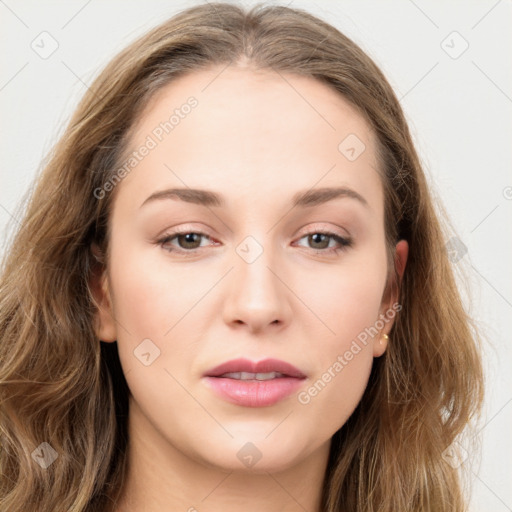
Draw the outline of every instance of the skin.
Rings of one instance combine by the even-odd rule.
[[[322,485],[332,436],[346,422],[364,393],[374,358],[383,355],[393,320],[389,321],[307,404],[300,403],[296,392],[273,406],[253,408],[232,404],[215,395],[201,379],[205,371],[227,360],[243,357],[257,361],[270,357],[288,361],[308,376],[299,391],[308,390],[350,347],[353,340],[391,307],[398,297],[386,293],[389,282],[385,246],[383,189],[377,169],[374,134],[361,116],[337,92],[311,78],[231,65],[197,71],[175,80],[154,96],[132,133],[131,150],[141,147],[149,134],[192,95],[199,103],[118,185],[110,219],[112,230],[108,271],[92,282],[99,305],[96,324],[98,338],[105,342],[117,341],[121,363],[131,392],[129,420],[129,470],[118,512],[184,510],[237,511],[242,502],[246,511],[319,511]],[[225,196],[225,207],[206,207],[172,199],[155,200],[140,206],[153,193],[173,186],[213,190]],[[291,198],[297,191],[343,185],[363,196],[368,205],[347,196],[314,207],[289,209]],[[348,134],[355,134],[367,147],[358,158],[350,162],[337,148]],[[133,353],[147,337],[160,349],[160,355],[147,367]],[[250,264],[235,250],[248,235],[254,238],[264,251]],[[160,246],[158,240],[177,227],[207,234],[193,243],[182,238]],[[329,248],[339,246],[334,239],[306,236],[327,230],[352,239],[352,245],[329,255]],[[250,441],[261,453],[260,461],[248,468],[236,455]],[[394,249],[400,275],[407,259],[407,242],[401,240]],[[192,257],[168,251],[169,246],[184,254],[188,247],[198,247]]]

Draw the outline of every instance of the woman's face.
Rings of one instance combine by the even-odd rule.
[[[383,190],[377,169],[374,137],[362,117],[335,91],[311,78],[229,66],[198,71],[175,80],[156,95],[133,130],[129,152],[136,151],[120,176],[112,211],[109,266],[97,327],[99,339],[117,342],[121,362],[131,394],[130,417],[147,443],[158,443],[162,452],[176,450],[201,463],[227,469],[276,470],[286,468],[329,446],[331,437],[348,419],[363,395],[373,362],[387,347],[381,335],[390,331],[396,311],[393,297],[386,296],[387,273]],[[303,377],[275,364],[242,367],[239,363],[219,371],[227,377],[212,376],[214,367],[240,358],[255,363],[271,358],[294,366]],[[397,255],[406,258],[406,242],[397,245]],[[176,187],[182,192],[165,192]]]

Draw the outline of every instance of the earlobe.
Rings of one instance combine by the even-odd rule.
[[[92,269],[89,284],[90,289],[96,310],[94,314],[94,331],[99,340],[106,342],[112,342],[117,340],[117,333],[113,313],[111,297],[108,279],[99,248],[94,243],[91,247],[91,249],[96,261]]]
[[[387,346],[389,338],[387,334],[381,334],[379,338],[379,339],[374,341],[373,350],[373,357],[379,357],[383,355],[387,348]]]

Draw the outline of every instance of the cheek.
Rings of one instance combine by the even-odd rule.
[[[376,256],[377,252],[350,257],[338,264],[315,268],[314,272],[304,272],[301,277],[295,280],[293,290],[303,301],[306,307],[304,311],[304,318],[311,318],[311,322],[316,322],[316,330],[323,340],[322,347],[327,348],[330,355],[334,351],[342,349],[348,343],[366,329],[374,325],[378,318],[386,279],[385,257],[382,250],[382,257]]]
[[[341,344],[336,351],[334,349],[320,371],[311,378],[307,386],[297,394],[297,398],[303,428],[317,431],[320,437],[327,438],[331,436],[344,425],[359,403],[365,391],[371,370],[373,360],[371,346],[356,343]]]
[[[189,312],[195,303],[199,301],[207,289],[206,284],[200,280],[195,272],[189,267],[185,268],[178,265],[170,267],[168,262],[163,258],[158,259],[146,257],[143,252],[138,253],[134,251],[129,255],[123,255],[118,259],[118,263],[112,273],[112,280],[115,284],[115,291],[114,310],[117,318],[121,324],[126,326],[135,339],[148,337],[162,340],[171,338],[170,334],[180,319]]]
[[[317,325],[307,338],[314,341],[315,348],[305,347],[316,361],[315,373],[310,380],[309,386],[296,397],[303,408],[304,418],[316,422],[315,418],[321,417],[326,433],[335,431],[343,425],[360,401],[367,384],[373,361],[373,343],[378,342],[379,313],[386,275],[385,265],[377,263],[379,258],[360,260],[357,264],[339,268],[335,271],[331,268],[325,276],[302,280],[304,287],[300,293],[305,294],[308,288],[307,303],[310,309],[318,314]]]
[[[202,330],[197,321],[197,316],[201,312],[193,306],[199,302],[211,285],[200,280],[192,270],[186,271],[175,266],[171,273],[169,265],[150,258],[147,252],[134,250],[126,253],[112,251],[112,261],[117,261],[110,274],[115,288],[114,311],[117,321],[118,345],[119,357],[130,391],[138,405],[148,417],[157,418],[160,425],[175,423],[175,408],[179,408],[184,417],[194,417],[201,414],[195,403],[178,382],[185,382],[196,353],[190,341]]]

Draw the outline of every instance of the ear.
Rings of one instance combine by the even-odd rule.
[[[106,342],[112,342],[117,340],[117,335],[116,326],[113,313],[110,289],[105,265],[103,259],[103,254],[96,244],[92,244],[91,249],[95,261],[92,267],[92,271],[89,280],[89,285],[94,301],[96,308],[94,316],[94,331],[99,340]]]
[[[409,247],[407,240],[400,240],[396,245],[394,259],[394,267],[397,273],[390,276],[390,280],[387,284],[382,303],[379,317],[384,325],[379,334],[379,339],[374,340],[373,353],[374,357],[379,357],[384,353],[387,348],[389,331],[390,332],[394,322],[394,318],[396,314],[396,309],[392,306],[398,302],[400,288],[405,269],[408,256]],[[391,315],[392,310],[395,314]]]

